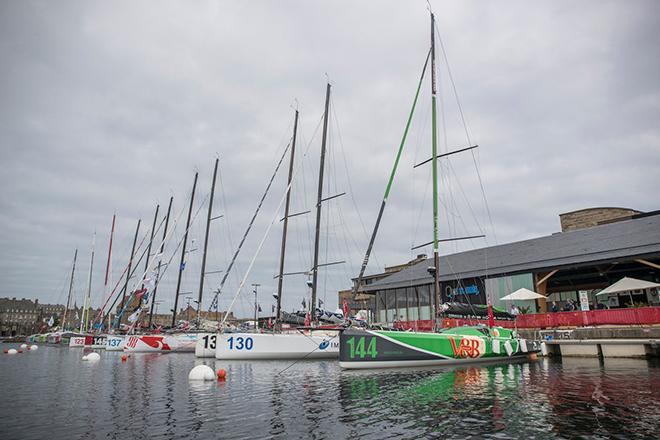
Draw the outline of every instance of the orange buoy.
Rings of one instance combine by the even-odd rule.
[[[125,354],[121,356],[121,360],[122,362],[126,362],[128,357],[129,356]]]
[[[9,350],[6,348],[4,348],[3,351],[3,353],[7,354]]]
[[[17,353],[23,353],[23,350],[21,349],[16,350],[19,352]]]
[[[221,368],[217,372],[217,379],[220,381],[225,381],[226,379],[226,370],[225,370]]]

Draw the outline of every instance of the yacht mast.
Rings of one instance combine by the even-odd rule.
[[[277,324],[281,318],[281,303],[283,282],[284,270],[284,262],[287,237],[289,214],[290,203],[291,185],[293,174],[295,152],[297,131],[299,113],[296,109],[294,122],[292,143],[290,155],[290,160],[287,184],[287,191],[283,223],[283,229],[281,245],[277,295],[277,305],[275,319]]]
[[[177,284],[175,295],[174,305],[172,319],[172,327],[175,327],[178,303],[178,299],[180,291],[181,284],[181,280],[185,262],[186,251],[187,241],[193,205],[196,187],[198,176],[198,171],[195,174],[193,186],[191,196],[184,237],[178,275]]]
[[[165,240],[167,236],[167,232],[173,199],[173,195],[170,198],[164,226],[163,236],[159,253],[159,260],[157,268],[156,281],[154,286],[154,290],[152,295],[149,319],[149,327],[151,327],[153,315],[154,307],[158,285],[160,281],[160,277],[162,258],[162,253],[164,252]]]
[[[216,158],[213,175],[211,189],[207,218],[204,245],[201,268],[200,282],[197,306],[197,322],[199,323],[202,300],[204,283],[205,272],[207,253],[209,235],[210,225],[212,218],[212,211],[217,174],[219,158]]]
[[[311,308],[311,320],[313,325],[317,323],[316,309],[318,270],[318,262],[320,237],[321,210],[323,190],[324,167],[327,138],[327,133],[329,114],[329,105],[331,85],[328,82],[326,90],[325,111],[324,116],[322,140],[318,186],[316,212],[315,240],[314,249],[314,257],[312,289]]]
[[[432,148],[433,204],[433,228],[434,278],[432,307],[434,327],[437,320],[437,316],[440,300],[439,295],[440,291],[439,276],[438,224],[438,166],[436,158],[437,154],[437,136],[436,85],[435,46],[435,21],[434,14],[431,12],[431,82],[432,130]]]
[[[66,331],[65,325],[70,304],[71,295],[72,293],[74,276],[75,272],[75,268],[77,256],[77,250],[76,248],[74,255],[72,270],[71,274],[69,290],[67,298],[67,304],[66,302],[65,312],[62,321],[62,331]]]
[[[123,290],[121,306],[122,310],[126,308],[126,295],[127,293],[129,280],[132,274],[131,269],[135,252],[135,248],[138,236],[141,223],[141,219],[139,219],[137,225],[132,246],[132,248],[126,273],[126,278]]]
[[[95,245],[96,231],[93,235],[92,245],[90,265],[90,269],[88,279],[88,288],[87,295],[85,301],[82,319],[80,326],[81,333],[83,331],[87,332],[87,321],[89,317],[88,309],[90,305],[91,301],[91,290],[92,280],[93,266],[95,249]]]

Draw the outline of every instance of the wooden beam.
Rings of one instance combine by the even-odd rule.
[[[648,266],[656,269],[660,269],[660,265],[650,262],[646,260],[640,259],[639,259],[634,260],[634,261]]]
[[[536,283],[536,286],[537,288],[547,281],[550,278],[560,270],[557,269],[552,271],[542,278]]]

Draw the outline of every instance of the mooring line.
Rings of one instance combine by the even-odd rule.
[[[321,347],[319,346],[314,349],[301,358],[295,361],[284,369],[277,373],[275,375],[279,375],[290,368],[296,364],[300,361],[304,360],[313,353]],[[329,339],[328,342],[329,343],[338,336],[339,336],[339,332],[338,334]]]

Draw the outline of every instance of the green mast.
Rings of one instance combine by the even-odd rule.
[[[431,52],[429,49],[416,91],[414,99],[399,147],[396,158],[394,162],[388,182],[373,231],[370,240],[358,277],[353,287],[352,297],[355,300],[365,272],[376,237],[383,214],[395,176],[407,137],[416,106]]]
[[[432,112],[432,156],[433,194],[433,244],[434,260],[433,319],[435,325],[440,300],[439,295],[440,290],[439,279],[438,228],[438,168],[436,159],[437,155],[437,122],[436,99],[436,79],[435,56],[435,21],[434,14],[431,12],[431,80],[432,94],[431,98]]]

